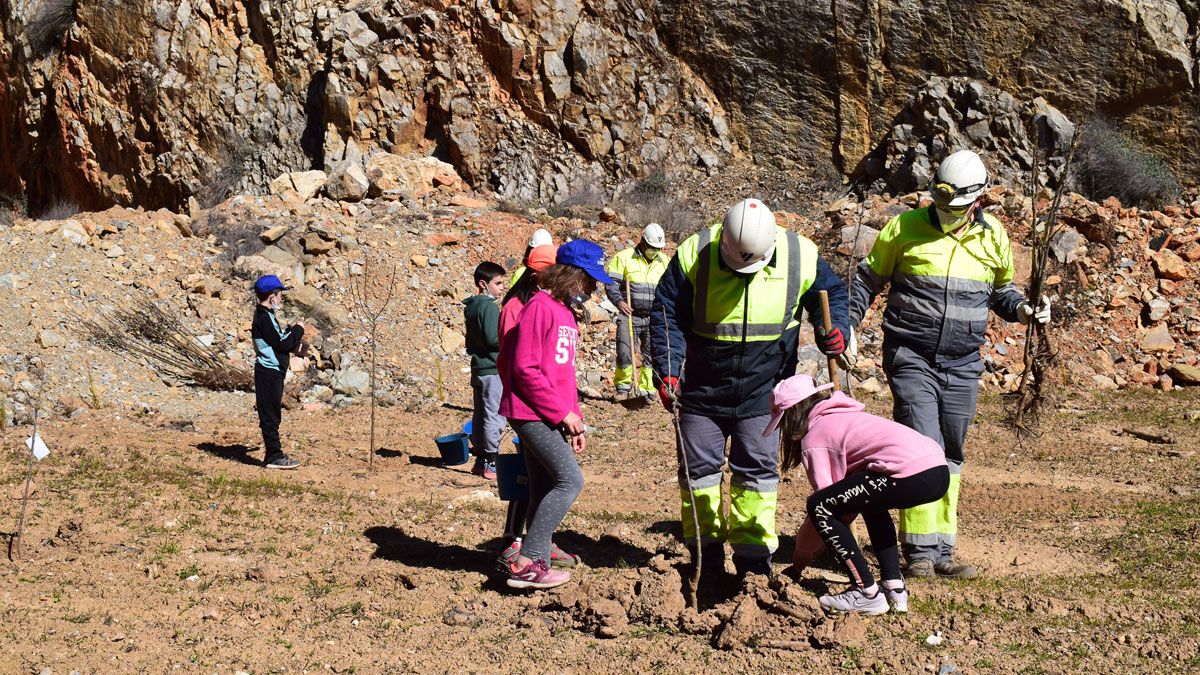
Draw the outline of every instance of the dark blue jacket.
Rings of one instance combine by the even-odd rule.
[[[681,407],[683,411],[706,416],[745,419],[770,413],[770,392],[778,382],[796,373],[799,327],[790,328],[777,340],[753,341],[721,341],[700,336],[692,331],[693,287],[680,266],[677,258],[673,258],[659,283],[650,317],[651,343],[656,374],[681,378]],[[819,291],[828,291],[832,322],[849,340],[848,293],[845,284],[823,258],[817,257],[815,282],[801,297],[797,318],[802,307],[813,326],[820,326],[822,321]],[[671,350],[667,350],[668,332]],[[686,356],[686,368],[680,376]]]

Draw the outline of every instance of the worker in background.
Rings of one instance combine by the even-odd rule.
[[[686,460],[687,470],[680,466],[683,534],[707,573],[723,572],[726,540],[731,546],[738,575],[771,573],[770,559],[778,544],[775,523],[777,497],[779,430],[763,435],[771,418],[770,397],[774,385],[796,373],[801,312],[808,311],[821,352],[831,357],[842,355],[846,348],[848,296],[844,283],[820,256],[813,241],[777,225],[773,214],[759,199],[747,199],[729,210],[722,221],[682,241],[659,284],[650,318],[655,370],[663,376],[659,394],[669,411],[678,406],[681,442],[678,450]],[[728,440],[731,477],[728,517],[722,511],[722,481]],[[834,327],[829,333],[822,331],[819,291],[828,291]],[[698,520],[701,542],[695,542],[694,525]]]
[[[658,223],[650,223],[644,229],[638,245],[618,252],[610,261],[607,271],[614,282],[606,286],[608,298],[618,308],[616,341],[617,351],[614,381],[618,395],[654,397],[656,391],[651,362],[649,327],[651,310],[659,280],[666,270],[668,261],[662,250],[666,243],[665,231]],[[642,355],[642,366],[638,374],[638,382],[633,382],[634,350]],[[624,296],[628,285],[629,297]]]
[[[857,326],[877,295],[890,283],[883,323],[883,364],[894,400],[893,419],[937,441],[943,447],[951,476],[950,487],[940,501],[900,511],[901,537],[910,577],[975,578],[976,567],[953,560],[957,529],[957,509],[967,430],[976,410],[979,380],[985,367],[980,354],[991,311],[1007,321],[1048,323],[1051,315],[1050,299],[1042,296],[1033,307],[1015,285],[1012,250],[1002,223],[983,211],[979,200],[990,180],[980,156],[964,149],[947,156],[939,166],[929,189],[934,204],[897,215],[884,226],[867,258],[859,266],[851,288],[850,325]]]
[[[533,249],[539,246],[546,245],[553,245],[553,238],[549,231],[543,228],[539,228],[533,232],[528,242],[527,248],[522,257],[522,264],[514,269],[508,281],[508,288],[511,289],[519,280],[526,270],[529,256]]]

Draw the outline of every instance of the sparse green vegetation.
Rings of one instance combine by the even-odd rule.
[[[1117,197],[1123,204],[1156,208],[1177,198],[1181,190],[1180,182],[1166,161],[1148,151],[1121,125],[1105,118],[1093,118],[1083,129],[1078,148],[1078,183],[1082,193],[1090,199],[1098,202],[1112,196]]]

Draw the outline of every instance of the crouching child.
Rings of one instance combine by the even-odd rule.
[[[901,575],[897,537],[889,510],[913,507],[941,499],[949,485],[949,472],[943,451],[936,442],[901,424],[864,412],[864,405],[840,392],[830,392],[831,384],[818,386],[808,375],[796,375],[778,384],[772,392],[772,419],[764,434],[769,434],[783,421],[783,471],[802,463],[814,491],[807,500],[807,515],[797,535],[791,571],[798,575],[826,547],[847,572],[852,586],[840,594],[820,596],[819,602],[826,611],[872,615],[908,612],[908,595]],[[880,567],[881,583],[877,583],[848,525],[861,514]]]

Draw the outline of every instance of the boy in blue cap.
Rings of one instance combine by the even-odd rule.
[[[255,366],[255,386],[256,404],[265,450],[265,468],[287,470],[297,468],[301,463],[297,460],[289,457],[282,451],[279,434],[284,383],[291,354],[299,349],[304,335],[304,326],[296,324],[283,331],[273,313],[281,307],[283,291],[288,290],[276,275],[265,275],[256,280],[254,286],[257,302],[252,328],[252,338],[257,356]]]

